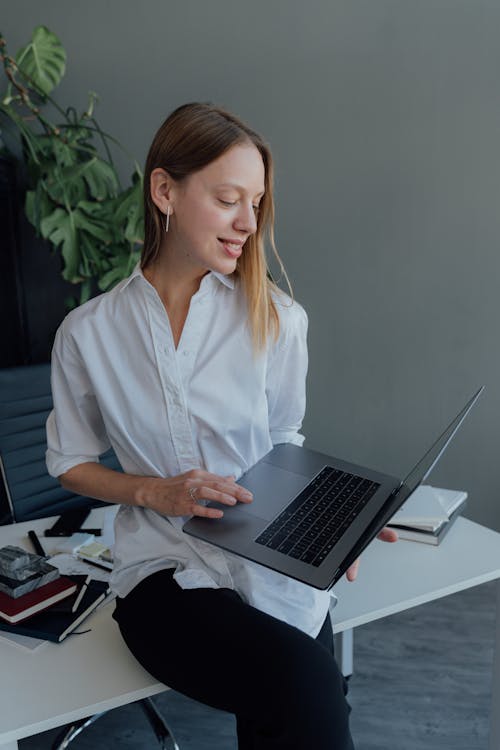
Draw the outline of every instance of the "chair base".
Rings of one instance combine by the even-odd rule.
[[[163,750],[180,750],[171,730],[151,699],[145,698],[132,705],[139,705],[144,712],[154,732],[160,747]],[[82,719],[65,726],[52,745],[52,750],[65,750],[72,741],[83,731],[110,711],[105,711],[83,719]]]

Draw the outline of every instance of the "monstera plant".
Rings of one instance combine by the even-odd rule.
[[[142,172],[135,161],[131,184],[122,188],[112,157],[112,149],[120,144],[100,127],[94,115],[97,94],[90,92],[87,108],[80,114],[75,107],[62,108],[50,95],[65,75],[66,53],[58,38],[44,26],[38,26],[34,31],[30,42],[12,57],[8,54],[5,39],[0,32],[0,56],[5,74],[5,90],[0,100],[0,136],[3,149],[22,162],[27,186],[25,204],[26,215],[38,233],[62,254],[62,276],[68,281],[79,286],[79,303],[85,302],[98,288],[104,292],[129,274],[139,257],[143,234],[142,191]]]

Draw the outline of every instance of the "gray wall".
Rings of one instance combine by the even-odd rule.
[[[296,290],[310,317],[309,403],[305,429],[310,446],[401,475],[479,384],[488,389],[431,480],[436,484],[470,491],[469,517],[500,529],[500,510],[497,487],[500,356],[498,343],[500,192],[500,3],[483,0],[311,0],[307,3],[282,0],[211,0],[159,1],[88,0],[83,4],[26,0],[3,5],[1,22],[13,53],[37,24],[44,23],[61,37],[69,56],[67,76],[58,93],[59,101],[84,107],[87,89],[96,89],[102,97],[98,112],[101,123],[143,161],[152,133],[171,109],[188,100],[211,100],[232,109],[269,138],[277,161],[277,241]]]

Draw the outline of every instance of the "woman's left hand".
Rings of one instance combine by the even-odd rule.
[[[396,531],[385,526],[377,536],[377,538],[383,541],[392,543],[398,541],[398,535]],[[348,569],[346,572],[346,576],[348,581],[352,582],[356,579],[360,562],[360,558],[358,558]]]

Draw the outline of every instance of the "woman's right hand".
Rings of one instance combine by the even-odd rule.
[[[223,510],[207,507],[199,501],[216,501],[224,505],[233,506],[238,502],[249,503],[253,500],[252,493],[236,483],[233,476],[224,477],[199,469],[194,469],[176,476],[167,478],[159,478],[151,477],[146,479],[137,496],[138,502],[143,507],[154,510],[166,516],[185,516],[190,515],[211,518],[219,518],[223,517]]]

